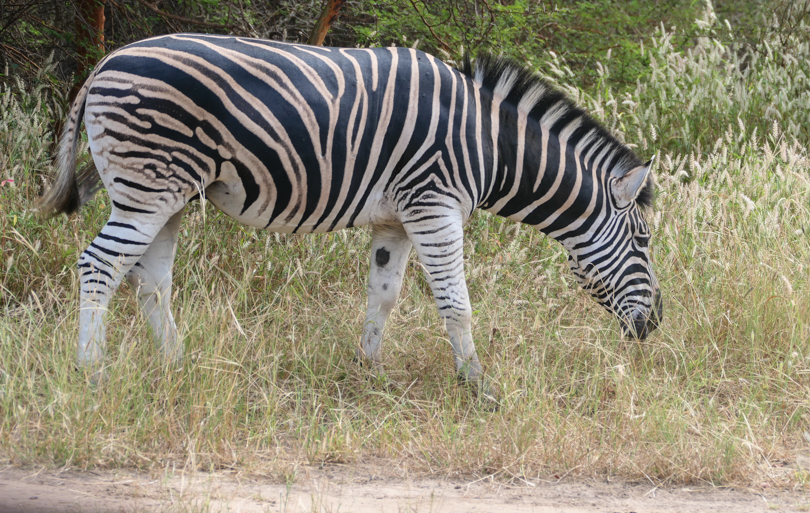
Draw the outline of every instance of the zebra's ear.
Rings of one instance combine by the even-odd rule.
[[[616,200],[619,207],[624,207],[636,199],[644,187],[650,175],[653,159],[644,164],[629,171],[622,177],[614,181],[612,185],[612,192]]]

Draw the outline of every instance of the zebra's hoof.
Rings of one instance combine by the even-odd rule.
[[[475,395],[479,407],[484,411],[494,412],[498,410],[500,406],[500,394],[497,386],[493,384],[488,378],[482,378],[471,380],[460,372],[457,377],[461,385],[469,389]]]
[[[477,397],[479,406],[483,411],[494,412],[498,411],[500,407],[499,392],[496,386],[487,380],[482,380],[482,382],[478,384]]]
[[[368,357],[361,353],[356,353],[353,358],[353,362],[359,367],[364,369],[368,369],[377,374],[383,374],[384,370],[383,366],[380,361],[376,361]]]

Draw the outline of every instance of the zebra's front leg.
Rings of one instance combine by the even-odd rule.
[[[372,232],[371,255],[368,289],[368,306],[361,344],[357,349],[358,361],[369,361],[376,371],[382,371],[381,342],[386,319],[395,305],[401,290],[403,276],[412,244],[402,227],[374,225]]]
[[[175,258],[179,229],[184,209],[172,216],[155,238],[147,250],[126,276],[129,283],[135,289],[143,315],[147,318],[157,347],[165,361],[171,365],[178,367],[184,354],[182,344],[178,342],[177,329],[170,308],[172,289],[172,266]]]
[[[483,370],[477,355],[471,332],[472,312],[464,273],[463,250],[463,222],[460,215],[454,211],[441,211],[426,217],[425,211],[420,211],[413,217],[426,220],[409,222],[406,215],[404,219],[405,227],[418,256],[430,285],[441,316],[445,324],[454,354],[456,371],[464,381],[478,386],[479,393],[485,396],[490,396],[489,386],[482,382]]]

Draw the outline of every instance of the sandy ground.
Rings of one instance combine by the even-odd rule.
[[[113,472],[38,471],[13,468],[0,469],[0,513],[131,512],[325,512],[368,513],[374,512],[509,513],[525,512],[548,513],[625,513],[660,512],[665,513],[810,511],[810,494],[769,490],[729,490],[693,487],[664,488],[647,485],[581,481],[527,482],[508,485],[487,480],[475,482],[409,478],[392,479],[389,472],[378,474],[371,468],[333,466],[326,469],[302,469],[291,486],[255,477],[245,478],[233,473],[175,473],[159,477],[125,471]]]

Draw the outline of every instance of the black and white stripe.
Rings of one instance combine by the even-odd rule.
[[[480,55],[474,70],[457,71],[427,54],[408,48],[366,49],[325,48],[253,39],[180,34],[149,39],[120,49],[102,61],[85,84],[71,110],[60,150],[60,176],[43,201],[43,211],[72,212],[92,193],[93,176],[74,177],[76,142],[83,115],[95,164],[113,203],[112,217],[80,259],[81,285],[79,363],[95,366],[104,354],[104,314],[111,295],[125,276],[135,285],[160,347],[169,358],[179,359],[182,353],[170,311],[171,269],[183,207],[200,194],[227,214],[248,225],[284,232],[322,232],[370,224],[373,230],[367,321],[358,353],[380,366],[382,327],[398,296],[408,254],[413,246],[427,274],[455,353],[457,370],[474,380],[482,374],[471,336],[471,310],[463,269],[463,225],[477,207],[533,226],[561,242],[570,252],[570,264],[579,282],[633,334],[644,338],[660,316],[660,296],[648,253],[649,230],[641,211],[652,203],[652,182],[646,165],[558,91],[528,71],[503,60]]]

